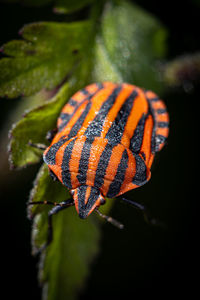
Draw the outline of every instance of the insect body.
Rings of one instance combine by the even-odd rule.
[[[105,82],[101,84],[92,84],[74,94],[63,108],[57,123],[58,131],[53,139],[51,144],[45,151],[43,157],[51,172],[57,177],[60,182],[68,188],[71,192],[76,209],[81,218],[85,218],[96,208],[105,202],[105,197],[111,198],[119,196],[146,183],[150,178],[151,174],[150,169],[156,152],[162,148],[168,135],[168,115],[164,104],[152,91],[145,91],[138,87],[126,83],[120,84],[116,84],[109,82]]]

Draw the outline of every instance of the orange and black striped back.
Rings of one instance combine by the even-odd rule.
[[[44,154],[44,160],[48,165],[51,170],[66,187],[74,191],[75,203],[78,212],[83,215],[83,208],[87,204],[86,198],[90,199],[90,208],[86,215],[87,215],[94,209],[95,205],[92,201],[88,193],[94,193],[96,198],[96,205],[99,205],[100,198],[105,197],[111,198],[118,196],[147,182],[151,177],[150,169],[155,153],[160,150],[163,146],[168,133],[168,116],[165,105],[155,94],[149,91],[144,91],[136,86],[124,83],[122,84],[116,84],[109,82],[105,82],[101,84],[93,84],[81,90],[71,97],[69,101],[64,107],[58,120],[58,131],[51,144],[46,150]],[[83,200],[83,194],[88,196]],[[77,199],[80,194],[80,201]]]

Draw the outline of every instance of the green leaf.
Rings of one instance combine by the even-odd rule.
[[[93,81],[101,82],[106,81],[119,82],[119,83],[124,81],[122,75],[113,62],[111,61],[107,51],[101,37],[98,37],[96,41],[95,50],[95,60],[92,78],[96,80]]]
[[[53,98],[41,106],[39,106],[32,110],[24,114],[24,116],[18,123],[14,125],[10,133],[11,140],[9,148],[10,150],[10,161],[13,168],[18,168],[26,166],[27,164],[36,163],[41,159],[42,151],[28,145],[28,143],[30,140],[35,143],[47,143],[45,138],[48,131],[56,127],[56,121],[60,110],[65,103],[69,96],[68,92],[69,90],[69,85],[70,84],[66,83]]]
[[[97,53],[94,74],[93,76],[104,80],[104,74],[101,69],[106,67],[108,75],[105,80],[123,81],[160,92],[162,88],[162,84],[156,63],[158,59],[164,56],[166,52],[166,46],[165,42],[166,36],[166,30],[157,19],[137,6],[125,1],[116,1],[107,4],[103,16],[100,35],[97,40],[96,53]]]
[[[48,200],[54,202],[60,202],[65,200],[69,197],[69,193],[67,189],[58,182],[53,182],[53,181],[49,174],[47,165],[43,164],[40,169],[34,182],[33,187],[30,193],[29,202],[35,202]],[[34,225],[32,233],[32,238],[33,254],[37,252],[46,242],[47,232],[47,212],[53,207],[46,205],[33,205],[28,207],[28,214],[30,219],[37,217],[33,222],[38,226]],[[42,222],[42,228],[40,224],[44,219],[44,225]],[[37,230],[41,227],[42,230]],[[41,215],[40,218],[37,216]]]
[[[91,24],[88,20],[82,22],[64,23],[44,22],[31,24],[24,27],[21,32],[22,37],[26,40],[12,41],[4,45],[3,52],[10,57],[6,57],[0,60],[0,96],[15,97],[22,95],[28,96],[35,93],[43,88],[52,89],[61,83],[67,76],[71,75],[74,65],[79,63],[79,61],[85,57],[85,50],[90,43],[88,38],[90,37],[91,29]]]
[[[41,279],[43,282],[48,281],[46,285],[48,294],[48,300],[59,299],[57,300],[66,299],[75,299],[76,295],[82,286],[89,272],[89,265],[96,254],[97,255],[100,232],[96,222],[97,221],[93,215],[89,217],[85,222],[78,217],[74,207],[73,207],[68,210],[63,211],[59,213],[59,217],[55,218],[53,226],[57,229],[54,234],[54,240],[46,255],[44,270],[41,275]]]
[[[63,85],[57,92],[54,97],[48,100],[43,104],[34,108],[24,114],[22,119],[18,122],[14,124],[10,132],[9,157],[10,163],[12,168],[21,168],[26,166],[30,164],[36,163],[40,161],[42,155],[42,151],[28,145],[29,142],[47,144],[46,136],[47,132],[52,129],[56,128],[57,119],[61,110],[64,105],[69,99],[72,94],[82,87],[88,84],[90,70],[92,61],[89,55],[77,68],[70,80]],[[41,100],[35,96],[34,103],[37,103]],[[38,97],[41,97],[41,91],[38,95]],[[46,92],[42,92],[44,93],[49,94]],[[88,50],[88,55],[90,52]],[[56,92],[52,91],[54,93]]]
[[[44,299],[52,300],[75,299],[79,291],[83,287],[89,271],[89,265],[96,255],[98,251],[98,244],[100,237],[100,224],[98,221],[97,216],[93,214],[85,220],[81,220],[76,212],[75,207],[70,207],[61,212],[57,215],[53,216],[53,241],[44,253],[40,264],[39,277],[43,287]],[[65,201],[69,196],[69,191],[59,183],[53,182],[48,173],[47,166],[43,165],[40,170],[37,177],[32,191],[30,197],[30,201],[42,201],[47,200],[55,202]],[[36,205],[29,209],[29,215],[35,215],[32,236],[33,253],[35,253],[46,243],[47,235],[47,215],[50,208],[46,205]],[[104,207],[104,212],[109,210],[113,200],[109,200]]]
[[[95,1],[93,0],[76,0],[70,1],[72,0],[56,0],[55,3],[55,11],[61,13],[70,13],[79,10],[89,4]],[[101,1],[103,0],[98,0]]]
[[[55,94],[55,96],[44,103],[29,111],[24,114],[22,119],[16,124],[15,124],[10,132],[11,141],[9,146],[10,150],[10,157],[11,167],[16,168],[20,168],[30,164],[37,163],[41,159],[42,151],[27,145],[30,140],[34,143],[46,143],[46,133],[56,127],[56,122],[61,109],[68,100],[72,94],[82,87],[89,83],[89,75],[92,64],[90,42],[88,44],[88,49],[84,51],[84,54],[77,65],[73,66],[73,72],[69,81],[63,84],[63,85],[59,90],[55,89],[50,92],[45,91],[48,95]],[[40,99],[36,98],[33,102],[39,102]],[[79,31],[76,34],[78,40]],[[85,22],[83,22],[83,27],[85,26]],[[28,36],[28,32],[26,32],[26,36]],[[82,43],[79,47],[83,47]],[[79,42],[81,44],[81,38]]]

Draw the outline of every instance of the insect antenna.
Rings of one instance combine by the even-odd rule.
[[[96,208],[95,210],[99,215],[101,217],[106,220],[106,221],[110,223],[116,227],[120,229],[123,229],[124,227],[124,225],[115,219],[110,216],[105,215],[103,214]]]
[[[145,220],[146,222],[152,225],[158,226],[164,228],[162,229],[166,228],[166,225],[158,220],[152,217],[146,207],[146,206],[140,203],[136,202],[132,200],[127,199],[123,197],[121,197],[121,200],[131,205],[142,212]]]

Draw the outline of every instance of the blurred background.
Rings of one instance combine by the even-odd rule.
[[[143,296],[154,297],[162,299],[166,296],[190,296],[191,300],[197,291],[198,282],[197,273],[198,254],[197,250],[198,236],[198,213],[197,208],[198,196],[194,195],[195,179],[196,157],[198,153],[197,119],[196,114],[199,95],[199,81],[195,80],[188,85],[166,90],[163,97],[168,109],[170,117],[170,134],[167,144],[157,156],[152,169],[152,178],[148,184],[127,194],[127,198],[140,202],[145,203],[152,215],[166,224],[166,228],[153,227],[145,223],[141,213],[118,200],[112,210],[112,216],[126,224],[123,232],[108,224],[104,224],[101,242],[101,251],[92,266],[85,288],[81,293],[80,299],[137,299]],[[34,166],[18,171],[10,171],[7,159],[7,137],[17,105],[21,99],[1,99],[0,120],[0,170],[1,226],[1,270],[3,281],[1,291],[6,293],[8,299],[15,297],[30,299],[40,299],[41,291],[37,281],[37,268],[38,258],[31,255],[30,237],[31,233],[31,223],[26,216],[26,202],[39,165]],[[165,25],[169,32],[168,41],[168,52],[167,59],[171,60],[181,55],[199,52],[200,46],[198,21],[200,16],[199,1],[174,1],[172,5],[167,1],[151,1],[139,0],[134,2],[153,14]],[[10,40],[19,38],[18,31],[25,24],[37,21],[59,21],[60,16],[52,13],[51,7],[36,8],[13,4],[0,3],[0,45]]]

